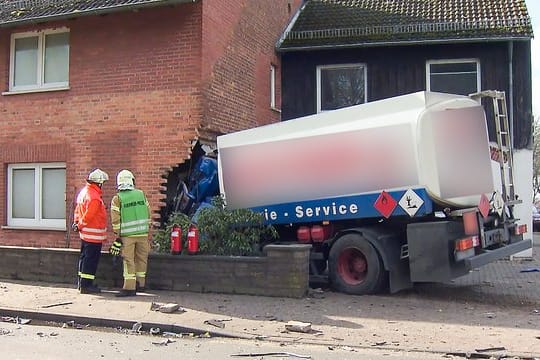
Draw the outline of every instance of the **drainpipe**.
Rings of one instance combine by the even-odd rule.
[[[511,39],[508,44],[508,55],[509,85],[509,93],[508,97],[509,103],[508,101],[509,107],[508,111],[509,119],[509,126],[511,145],[513,149],[514,145],[514,134],[513,130],[514,126],[514,101],[513,78],[513,42]]]

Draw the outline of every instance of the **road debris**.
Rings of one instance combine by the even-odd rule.
[[[285,326],[286,330],[296,332],[308,333],[311,332],[311,323],[308,323],[296,321],[289,321]]]
[[[169,338],[166,338],[162,340],[157,342],[152,342],[152,344],[162,346],[166,346],[170,343],[174,343],[174,341]]]
[[[309,289],[308,291],[308,295],[306,295],[310,298],[319,299],[324,299],[325,297],[324,290],[320,288],[316,288],[314,289]]]
[[[220,328],[224,328],[225,326],[224,322],[226,321],[230,321],[233,319],[212,319],[208,320],[205,320],[204,323],[205,324],[211,325]]]
[[[164,332],[163,331],[162,336],[167,337],[169,337],[182,338],[184,334],[180,333],[168,332]]]
[[[143,325],[141,322],[136,322],[132,327],[131,331],[132,330],[134,332],[140,333],[141,330]]]
[[[54,337],[59,335],[59,333],[53,332],[52,332],[48,334],[41,332],[37,332],[36,334],[41,337],[45,337],[49,336],[50,337]]]
[[[232,357],[251,357],[270,356],[284,356],[295,357],[305,359],[311,359],[311,355],[302,355],[289,352],[268,352],[266,353],[256,353],[236,354],[229,355]]]
[[[480,353],[482,352],[486,352],[503,351],[507,349],[504,347],[488,347],[490,348],[476,349],[475,350],[475,351]]]
[[[151,327],[149,331],[150,334],[153,335],[158,335],[161,331],[159,327]]]
[[[487,354],[475,352],[471,353],[467,352],[449,352],[451,353],[446,353],[445,356],[462,357],[468,359],[491,359],[493,358],[493,354]]]
[[[1,328],[0,329],[0,335],[7,335],[11,333],[12,331],[7,329]]]
[[[69,305],[74,303],[70,301],[69,302],[65,302],[57,303],[46,305],[41,306],[41,308],[49,308],[58,306]]]
[[[18,317],[19,316],[15,317],[3,316],[0,319],[4,322],[8,322],[25,325],[30,323],[31,321],[31,319],[27,319]]]
[[[74,323],[76,322],[72,320],[65,323],[63,323],[62,328],[66,328],[71,327],[77,329],[83,329],[83,327],[89,327],[90,325],[83,326],[82,324]]]
[[[285,326],[286,331],[305,333],[307,333],[314,334],[312,333],[319,334],[323,332],[311,328],[311,323],[307,323],[298,321],[289,321]]]
[[[187,311],[179,306],[181,305],[174,303],[166,303],[152,302],[151,305],[150,309],[153,311],[158,311],[163,313],[167,313],[180,312],[182,313]]]

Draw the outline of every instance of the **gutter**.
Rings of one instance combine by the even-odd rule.
[[[516,41],[531,41],[531,36],[522,36],[520,37],[484,37],[460,39],[445,39],[423,40],[401,41],[369,42],[371,43],[361,42],[346,44],[336,44],[313,46],[300,46],[281,48],[277,47],[276,51],[281,53],[297,51],[337,50],[355,48],[367,48],[374,47],[395,46],[418,45],[449,44],[464,43],[483,42]]]
[[[153,0],[148,2],[137,4],[126,4],[118,5],[86,10],[74,10],[69,13],[64,13],[56,15],[46,15],[24,19],[7,21],[0,23],[0,28],[10,27],[45,22],[62,20],[93,15],[99,15],[140,9],[189,3],[194,3],[199,0]]]
[[[281,46],[285,40],[287,36],[291,30],[293,28],[301,13],[303,11],[307,4],[307,2],[305,2],[299,7],[284,31],[282,33],[275,45],[275,49],[279,52]]]

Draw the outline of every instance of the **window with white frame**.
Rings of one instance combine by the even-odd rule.
[[[363,103],[367,102],[367,94],[366,68],[365,64],[344,64],[340,65],[330,65],[318,66],[316,78],[317,84],[317,112],[327,111]]]
[[[34,163],[32,164],[8,164],[8,217],[7,222],[8,226],[31,228],[37,228],[66,229],[66,203],[65,199],[66,177],[66,170],[65,163]]]
[[[475,59],[453,59],[451,60],[436,60],[428,61],[426,65],[426,90],[432,91],[456,94],[466,95],[480,91],[481,87],[480,82],[480,62]]]
[[[11,40],[10,63],[10,91],[25,91],[55,89],[68,87],[69,83],[69,31],[65,28],[35,32],[18,33],[12,34]]]
[[[275,64],[271,64],[270,69],[270,108],[272,109],[276,109],[276,80],[277,72]]]

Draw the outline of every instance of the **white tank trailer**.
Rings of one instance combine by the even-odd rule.
[[[522,238],[523,227],[516,224],[509,207],[495,209],[492,203],[501,179],[494,179],[485,112],[480,103],[466,96],[429,92],[418,92],[410,94],[290,120],[220,136],[217,140],[219,155],[218,162],[220,189],[230,209],[249,208],[264,213],[267,221],[278,227],[282,241],[292,240],[312,244],[313,250],[310,270],[314,278],[327,276],[336,290],[357,294],[380,292],[389,283],[393,292],[421,281],[446,281],[465,274],[471,269],[531,247],[530,241]],[[491,207],[485,204],[491,198]]]

